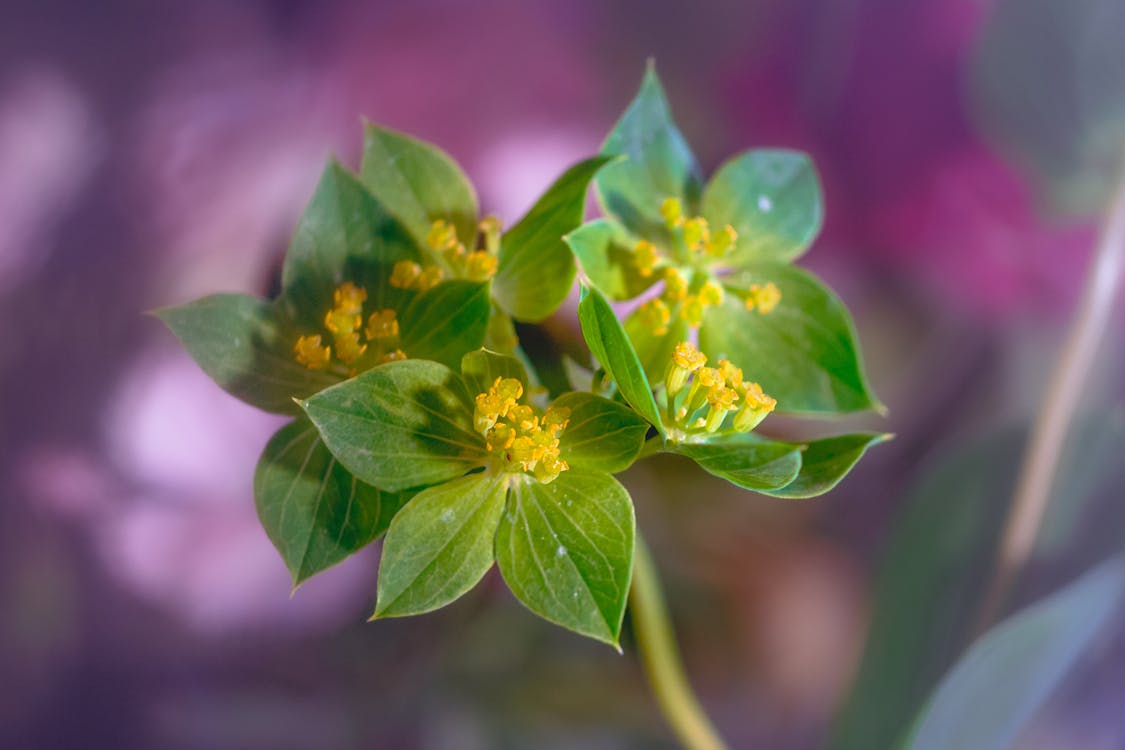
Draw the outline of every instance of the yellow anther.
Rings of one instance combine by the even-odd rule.
[[[519,432],[524,433],[531,433],[539,429],[539,417],[536,415],[533,406],[526,405],[515,405],[509,408],[507,412],[507,417],[514,425]]]
[[[373,313],[369,316],[365,333],[368,340],[387,339],[394,338],[400,336],[400,326],[394,309],[384,309]]]
[[[708,280],[701,288],[698,295],[701,304],[705,306],[712,306],[721,304],[723,300],[724,294],[722,286],[712,280]]]
[[[422,267],[417,263],[406,260],[395,262],[389,282],[391,286],[400,289],[408,289],[412,288],[419,277],[422,273]]]
[[[455,248],[459,244],[455,228],[451,223],[441,219],[437,219],[431,225],[431,227],[426,237],[426,242],[432,249],[439,250],[450,250]]]
[[[735,390],[722,385],[718,385],[710,389],[707,393],[707,400],[710,406],[704,425],[705,429],[710,432],[714,432],[718,430],[739,397]]]
[[[732,226],[728,224],[721,230],[715,233],[707,244],[706,249],[707,253],[714,257],[721,257],[732,251],[737,240],[737,232]]]
[[[345,364],[351,364],[361,357],[365,352],[367,348],[367,344],[361,344],[359,338],[359,334],[355,332],[348,332],[346,333],[340,333],[335,335],[335,344],[337,357]]]
[[[659,252],[654,244],[645,240],[639,240],[634,248],[634,264],[640,274],[645,277],[651,276],[656,266],[660,260]]]
[[[523,395],[524,389],[523,384],[518,379],[512,378],[502,378],[498,377],[494,382],[492,387],[499,396],[509,404],[505,409],[511,408]]]
[[[694,375],[686,402],[688,413],[693,413],[706,402],[706,393],[712,389],[723,384],[724,379],[719,370],[709,367],[701,367]]]
[[[552,430],[556,439],[569,423],[571,412],[569,408],[551,406],[545,411],[542,421],[544,429]]]
[[[652,299],[641,305],[637,311],[641,324],[653,334],[659,336],[667,333],[671,317],[671,312],[667,305],[660,299]]]
[[[774,310],[783,298],[779,289],[773,282],[769,282],[764,285],[752,284],[748,290],[745,306],[749,310],[757,309],[760,314],[768,314]]]
[[[507,457],[512,463],[517,464],[523,469],[526,470],[533,468],[533,462],[537,460],[542,453],[542,448],[536,444],[532,437],[527,435],[523,435],[514,439],[510,447],[507,451]]]
[[[415,288],[421,291],[426,291],[432,288],[442,281],[444,274],[443,270],[439,267],[435,265],[430,265],[425,268],[417,278],[415,282]]]
[[[665,269],[664,276],[665,287],[662,296],[665,301],[672,303],[683,300],[688,291],[688,284],[687,280],[680,271],[672,267]]]
[[[665,377],[666,392],[669,398],[673,397],[681,391],[685,385],[690,374],[697,371],[705,365],[708,358],[690,342],[680,342],[675,347]]]
[[[681,201],[675,198],[667,198],[662,203],[660,207],[660,214],[664,218],[667,229],[672,229],[683,223],[683,215]]]
[[[741,369],[733,365],[729,360],[723,359],[718,361],[718,369],[726,385],[737,390],[741,390],[743,386],[743,373]]]
[[[323,345],[321,335],[299,336],[294,346],[295,357],[298,363],[312,370],[321,370],[326,368],[330,362],[331,354],[330,347]]]
[[[754,429],[765,417],[775,409],[777,403],[775,399],[765,394],[761,387],[758,383],[751,382],[746,384],[743,394],[743,404],[736,414],[733,423],[733,428],[744,433]]]
[[[380,360],[380,364],[384,364],[395,361],[399,361],[408,359],[406,353],[400,349],[395,349],[383,355]]]
[[[516,432],[510,425],[501,422],[496,424],[486,432],[486,446],[489,451],[506,450],[511,447],[516,437]]]
[[[680,311],[680,315],[688,324],[694,328],[698,328],[702,325],[705,306],[698,295],[688,295],[683,301]]]
[[[468,254],[465,264],[466,271],[465,272],[466,278],[472,281],[486,281],[492,278],[496,273],[498,266],[498,258],[481,249]]]
[[[334,308],[326,313],[324,320],[324,325],[327,330],[336,335],[348,335],[358,330],[362,324],[362,318],[357,314],[347,311]]]
[[[568,470],[569,466],[567,462],[559,457],[556,451],[552,453],[548,453],[534,466],[534,475],[539,482],[543,484],[548,484],[553,481],[564,471]]]
[[[336,288],[334,292],[334,304],[337,311],[358,315],[362,313],[362,306],[368,297],[365,289],[350,282],[346,282]]]
[[[710,242],[710,235],[708,223],[703,217],[695,217],[684,222],[683,227],[683,237],[684,245],[690,250],[702,250]]]

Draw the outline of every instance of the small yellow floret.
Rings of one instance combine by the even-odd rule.
[[[745,304],[748,310],[756,309],[761,314],[768,314],[774,310],[783,298],[779,289],[772,281],[763,285],[754,284],[749,287]]]
[[[373,312],[369,317],[365,332],[368,340],[387,339],[394,338],[400,336],[400,328],[395,309],[388,309]]]
[[[660,260],[659,252],[654,244],[645,240],[639,240],[634,248],[634,264],[638,271],[643,277],[650,277]]]
[[[335,345],[337,357],[345,364],[351,364],[360,358],[366,351],[368,345],[360,343],[359,334],[355,332],[348,332],[346,333],[340,333],[335,335]]]
[[[426,242],[432,249],[439,250],[450,250],[455,248],[459,244],[455,228],[451,223],[441,219],[437,219],[431,225],[431,227],[426,237]]]
[[[418,263],[407,260],[395,262],[389,282],[391,286],[400,289],[408,289],[412,288],[419,277],[422,273],[422,268]]]
[[[497,377],[489,390],[475,397],[474,427],[485,439],[487,449],[495,454],[505,472],[531,472],[542,484],[552,481],[562,472],[569,468],[565,460],[561,459],[559,446],[561,434],[569,422],[570,409],[550,406],[541,416],[533,406],[516,402],[525,393],[522,383],[516,379]]]
[[[724,294],[722,286],[712,280],[708,280],[701,288],[699,292],[699,298],[702,305],[707,306],[712,306],[721,304],[724,298]]]
[[[345,282],[336,288],[333,295],[335,308],[338,312],[358,315],[362,313],[362,306],[368,297],[364,288],[358,286],[351,282]]]
[[[680,315],[688,324],[694,328],[698,328],[702,325],[705,306],[698,295],[688,295],[684,300],[680,311]]]
[[[312,370],[322,370],[328,366],[331,356],[331,351],[329,347],[322,344],[322,337],[318,335],[300,336],[294,346],[295,357],[298,363]]]
[[[706,364],[707,357],[690,342],[677,343],[673,351],[672,357],[665,375],[665,387],[669,398],[673,397],[683,389],[690,374],[696,372]]]
[[[641,305],[637,311],[641,324],[653,334],[659,336],[667,333],[671,317],[671,312],[667,305],[660,299],[652,299]]]
[[[741,389],[743,385],[743,373],[741,369],[733,365],[729,360],[723,359],[718,361],[718,369],[724,381],[730,388]]]
[[[439,267],[435,265],[428,265],[417,278],[415,282],[415,288],[420,291],[426,291],[434,287],[441,282],[444,276],[443,270]]]
[[[476,281],[486,281],[492,278],[496,273],[498,266],[498,258],[482,250],[477,250],[469,254],[465,263],[466,271],[466,276],[469,280]]]
[[[664,200],[660,207],[660,213],[663,218],[668,229],[672,229],[680,225],[683,221],[682,203],[677,199],[671,197]]]
[[[683,300],[688,291],[688,284],[687,280],[680,271],[675,268],[669,267],[664,271],[664,279],[665,285],[662,297],[668,302],[673,303]]]
[[[754,381],[746,384],[743,394],[743,405],[736,414],[733,423],[734,429],[744,432],[752,430],[770,413],[775,409],[777,403],[775,399],[765,394],[760,385]]]
[[[706,247],[710,240],[710,235],[708,223],[703,217],[695,217],[684,222],[683,227],[683,237],[684,245],[690,250],[702,250]]]
[[[728,224],[721,230],[715,233],[706,247],[707,254],[717,258],[726,255],[732,251],[737,240],[737,232],[732,226]]]
[[[409,359],[407,355],[402,349],[395,349],[383,355],[380,360],[380,364],[385,364],[391,362]]]

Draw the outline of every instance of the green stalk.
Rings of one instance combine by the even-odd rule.
[[[636,542],[633,580],[630,592],[630,603],[633,627],[644,669],[659,705],[668,723],[687,750],[726,750],[725,745],[704,712],[685,675],[663,597],[656,568],[645,543],[638,535]]]

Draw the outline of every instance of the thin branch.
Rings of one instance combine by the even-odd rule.
[[[1108,209],[1078,308],[1062,353],[1051,379],[1043,406],[1038,416],[1025,453],[991,577],[977,621],[977,633],[981,633],[998,619],[1020,570],[1031,556],[1047,507],[1062,448],[1114,303],[1125,263],[1125,177],[1123,173]]]

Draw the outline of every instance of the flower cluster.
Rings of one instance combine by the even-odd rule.
[[[350,377],[356,375],[358,361],[368,354],[369,347],[373,347],[371,361],[378,364],[407,358],[399,346],[400,331],[396,311],[389,308],[372,312],[363,326],[363,306],[367,298],[366,289],[347,281],[334,289],[333,306],[324,316],[324,326],[331,338],[332,344],[324,344],[324,334],[301,335],[293,347],[295,358],[299,363],[312,370],[334,369]],[[333,366],[333,353],[337,363]]]
[[[738,239],[735,229],[730,224],[713,233],[706,219],[702,217],[685,218],[680,200],[668,197],[661,205],[660,213],[672,238],[672,248],[665,254],[651,241],[640,239],[633,248],[632,262],[637,273],[646,278],[660,270],[664,284],[661,295],[642,304],[637,313],[643,326],[655,335],[665,335],[675,314],[697,330],[702,324],[706,308],[722,304],[725,294],[722,285],[703,268],[732,252]],[[772,282],[751,287],[746,300],[746,308],[766,315],[773,311],[781,300],[780,290]]]
[[[687,433],[702,431],[713,433],[719,430],[730,413],[735,412],[731,426],[737,432],[750,432],[776,407],[776,400],[766,394],[758,383],[744,381],[742,370],[724,359],[718,360],[718,368],[706,367],[707,357],[689,342],[680,342],[675,348],[665,376],[665,389],[669,414],[675,427]]]
[[[447,270],[451,277],[479,282],[487,281],[494,276],[498,268],[498,259],[501,225],[497,217],[487,216],[478,223],[483,240],[483,247],[469,251],[459,239],[453,224],[443,219],[434,220],[425,239],[427,246],[441,263],[424,265],[408,260],[400,261],[394,265],[390,281],[391,285],[397,288],[424,291],[441,282],[446,276]]]
[[[550,407],[540,415],[532,405],[518,403],[525,390],[518,379],[497,377],[487,392],[479,394],[475,399],[474,428],[485,438],[487,449],[499,459],[501,468],[508,472],[530,472],[540,483],[549,484],[570,467],[560,456],[560,438],[569,421],[570,410],[564,407]]]

